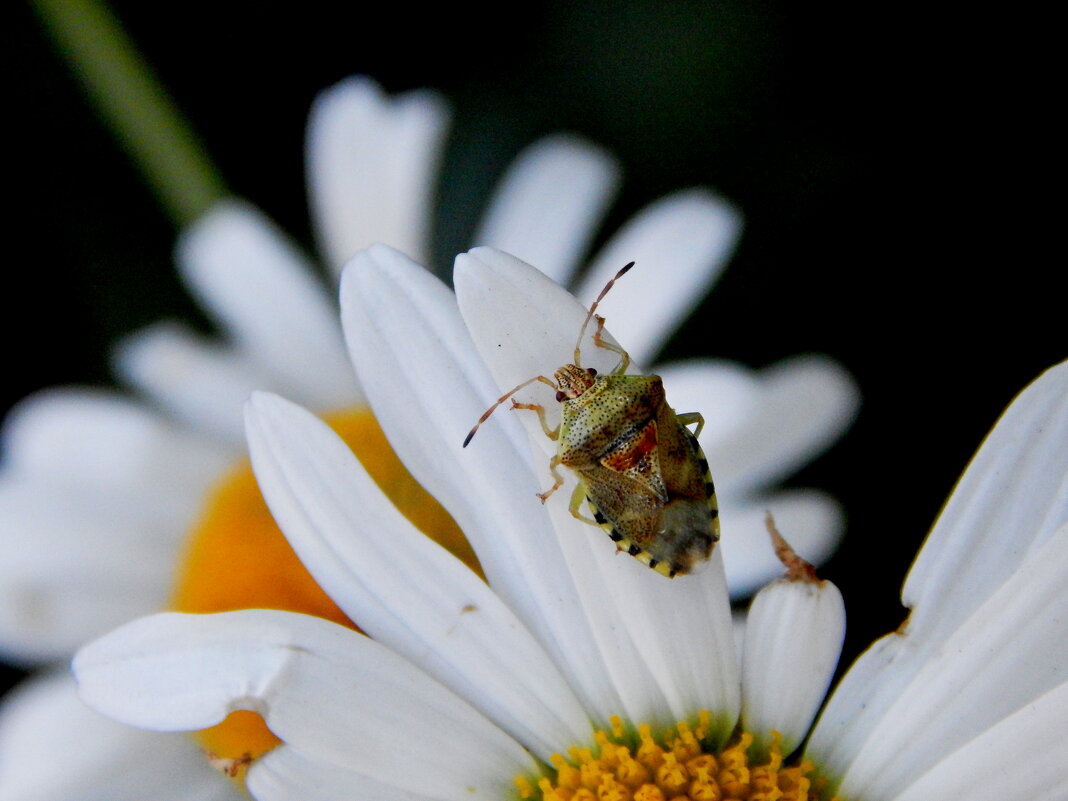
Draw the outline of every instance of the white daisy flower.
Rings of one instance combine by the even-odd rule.
[[[301,567],[271,523],[249,473],[239,465],[244,449],[240,407],[253,389],[273,389],[329,417],[380,481],[399,493],[420,494],[410,506],[415,524],[475,563],[457,528],[401,469],[366,408],[365,389],[347,362],[332,293],[300,250],[255,208],[229,200],[182,234],[177,250],[179,272],[224,333],[220,339],[208,339],[178,324],[162,322],[123,341],[115,354],[118,373],[141,397],[77,388],[48,390],[24,401],[5,421],[0,516],[7,541],[0,551],[0,651],[27,665],[64,659],[86,640],[140,615],[168,607],[196,611],[262,606],[296,609],[341,621],[346,617],[315,585],[291,578]],[[850,422],[857,406],[856,388],[842,369],[824,357],[806,355],[757,372],[714,359],[662,367],[680,404],[708,410],[705,447],[717,453],[721,503],[738,509],[739,524],[756,526],[766,505],[797,535],[799,550],[815,561],[831,553],[843,526],[837,502],[815,490],[765,495],[774,482],[827,447]],[[388,98],[368,79],[350,79],[323,93],[313,107],[308,132],[308,161],[314,222],[327,265],[336,269],[353,253],[377,240],[389,242],[415,258],[426,259],[432,192],[449,112],[439,97],[424,91]],[[630,281],[608,303],[630,303],[635,290],[649,295],[625,321],[625,335],[636,357],[651,358],[706,292],[729,257],[741,228],[735,208],[705,190],[688,190],[662,199],[642,211],[611,240],[582,275],[579,292],[585,296],[625,260],[640,259],[647,281],[670,282],[672,293],[650,292],[646,280]],[[574,276],[618,181],[617,166],[604,152],[573,137],[557,136],[539,142],[520,155],[501,182],[477,237],[547,266],[559,281]],[[47,788],[60,776],[14,756],[6,742],[56,740],[33,722],[44,718],[0,709],[0,798],[26,799],[31,781],[40,782],[40,800],[64,797]],[[733,589],[744,596],[773,572],[774,560],[740,543],[726,547]],[[28,688],[20,709],[45,696],[45,689]],[[234,570],[236,564],[255,565],[260,572]],[[151,771],[157,759],[138,762]],[[120,737],[114,754],[127,750]]]
[[[342,316],[350,354],[374,412],[406,465],[461,525],[484,567],[488,584],[409,524],[339,439],[311,413],[270,393],[253,396],[245,415],[253,466],[274,516],[318,583],[370,637],[313,617],[264,609],[195,616],[169,613],[134,621],[82,650],[74,662],[83,700],[124,723],[162,731],[201,729],[240,709],[262,714],[282,744],[250,761],[246,786],[259,801],[367,798],[410,801],[482,798],[601,799],[942,799],[1062,798],[1060,745],[1068,730],[1068,640],[1062,632],[1068,589],[1068,362],[1048,371],[1014,402],[969,466],[905,582],[908,624],[874,645],[846,675],[810,734],[809,729],[834,670],[845,627],[841,596],[782,544],[788,574],[756,596],[741,659],[737,661],[721,548],[705,572],[670,580],[615,552],[602,531],[575,520],[559,498],[539,503],[544,436],[527,414],[500,413],[480,429],[475,450],[459,447],[471,423],[516,373],[542,372],[568,360],[585,309],[535,270],[489,247],[457,258],[456,295],[403,255],[379,245],[356,257],[342,279]],[[582,354],[594,368],[612,367],[614,355],[586,344]],[[737,534],[725,509],[724,541]],[[807,738],[797,761],[782,761]]]

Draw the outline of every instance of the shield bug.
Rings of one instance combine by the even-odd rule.
[[[678,414],[667,404],[661,377],[625,374],[631,359],[626,350],[602,338],[605,319],[594,312],[614,283],[634,265],[631,261],[609,281],[589,309],[575,345],[573,362],[556,369],[553,378],[541,375],[526,380],[499,398],[482,416],[463,441],[466,448],[479,427],[506,400],[531,383],[540,382],[552,387],[561,406],[561,421],[555,429],[548,426],[543,405],[512,400],[512,408],[535,411],[546,435],[559,445],[548,466],[555,483],[539,496],[543,503],[565,482],[558,469],[562,465],[574,471],[579,480],[568,507],[574,517],[605,530],[620,549],[669,578],[690,572],[696,564],[708,558],[719,536],[718,506],[708,464],[697,438],[705,422],[698,412]],[[598,375],[595,369],[581,367],[580,344],[592,319],[596,319],[594,345],[619,354],[620,361],[608,374]],[[580,509],[584,498],[593,516],[588,518]]]

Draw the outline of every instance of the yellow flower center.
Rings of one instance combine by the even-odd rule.
[[[255,608],[279,609],[310,614],[359,630],[318,586],[300,562],[272,518],[246,459],[221,479],[208,496],[201,517],[192,530],[179,568],[171,605],[176,611],[203,613]],[[369,409],[361,408],[325,416],[326,421],[342,437],[383,492],[414,525],[481,574],[475,554],[452,518],[411,476],[394,453]],[[248,763],[280,743],[256,712],[239,711],[231,714],[223,723],[196,735],[214,765],[232,776],[242,775]]]
[[[628,729],[618,717],[612,719],[612,731],[596,731],[594,748],[571,748],[566,755],[554,754],[548,775],[535,778],[524,776],[515,778],[519,799],[540,801],[750,801],[839,801],[821,792],[810,776],[815,769],[811,762],[785,766],[778,733],[772,732],[767,748],[755,748],[753,735],[743,732],[734,736],[728,748],[716,751],[707,738],[712,715],[703,710],[695,727],[684,721],[656,736],[648,724]]]

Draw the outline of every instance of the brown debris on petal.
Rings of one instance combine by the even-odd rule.
[[[767,530],[771,538],[776,555],[783,564],[786,569],[785,579],[792,581],[804,581],[810,583],[817,583],[821,581],[817,576],[814,566],[799,556],[781,534],[776,527],[773,516],[769,510],[766,514],[765,522]]]
[[[210,766],[219,771],[224,775],[230,778],[242,778],[254,759],[252,755],[248,753],[236,758],[223,757],[206,750],[205,755]]]

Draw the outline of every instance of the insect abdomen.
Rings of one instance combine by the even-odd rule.
[[[677,426],[681,434],[678,444],[689,452],[667,476],[668,501],[662,504],[646,493],[622,493],[607,480],[587,484],[587,501],[597,523],[622,550],[668,578],[688,573],[699,563],[707,559],[719,537],[719,516],[715,490],[705,457],[695,437],[685,427]]]
[[[624,535],[601,513],[593,499],[587,496],[587,501],[594,518],[602,529],[606,531],[619,550],[624,551],[652,569],[669,578],[674,578],[679,572],[678,568],[669,562],[659,559],[647,550],[643,549],[632,540]]]

